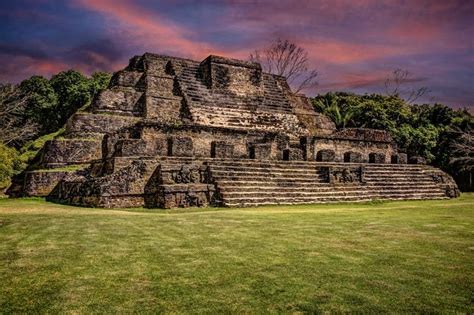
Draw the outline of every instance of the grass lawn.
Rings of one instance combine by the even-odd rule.
[[[48,203],[40,199],[0,199],[0,313],[23,312],[109,313],[114,312],[232,313],[397,312],[474,312],[474,194],[465,194],[457,200],[262,207],[243,209],[202,209],[169,211],[136,209],[128,210],[87,209]]]

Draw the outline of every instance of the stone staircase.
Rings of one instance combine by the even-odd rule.
[[[207,161],[210,168],[212,177],[215,183],[218,194],[219,203],[224,206],[252,206],[272,204],[297,204],[358,201],[365,201],[381,199],[386,200],[429,199],[443,199],[447,197],[443,187],[434,181],[430,175],[431,167],[418,165],[375,165],[363,164],[364,170],[364,182],[329,183],[322,169],[329,167],[341,167],[341,165],[310,162],[266,161],[244,160],[235,161],[229,160]],[[348,166],[359,167],[362,165],[346,164]]]
[[[291,131],[301,131],[303,128],[297,118],[292,112],[292,108],[288,101],[282,94],[283,93],[277,84],[276,80],[270,74],[264,74],[266,79],[264,83],[262,96],[244,97],[239,97],[235,95],[229,95],[210,90],[200,78],[199,69],[199,64],[190,64],[176,77],[183,95],[188,105],[193,120],[196,124],[201,125],[236,129],[241,130],[255,129],[269,131],[274,131],[281,130],[282,127]]]

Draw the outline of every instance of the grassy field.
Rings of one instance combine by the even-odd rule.
[[[10,200],[0,198],[0,313],[21,312],[109,313],[114,312],[232,313],[403,312],[474,312],[474,194],[465,194],[457,200],[268,207],[241,209],[198,209],[182,211],[118,210],[89,209],[52,204],[39,199]]]

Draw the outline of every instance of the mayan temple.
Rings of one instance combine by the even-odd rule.
[[[249,206],[271,204],[293,204],[371,200],[440,199],[457,197],[459,192],[452,178],[440,170],[424,164],[422,160],[399,152],[388,133],[371,129],[336,129],[331,120],[315,111],[305,96],[292,94],[285,78],[263,72],[259,64],[210,55],[203,62],[147,53],[132,58],[126,68],[115,73],[108,88],[97,95],[88,108],[73,115],[68,121],[65,132],[59,137],[46,143],[37,166],[28,170],[20,183],[10,189],[11,194],[30,196],[47,196],[47,200],[76,205],[99,207],[134,207],[167,208],[197,206]]]

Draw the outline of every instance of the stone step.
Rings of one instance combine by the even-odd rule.
[[[254,184],[254,183],[249,184],[235,185],[230,182],[226,183],[221,181],[217,181],[217,185],[222,191],[229,192],[262,192],[295,191],[302,192],[345,191],[358,191],[362,190],[369,191],[405,191],[409,192],[414,191],[443,191],[443,189],[435,185],[425,185],[413,187],[411,186],[378,186],[378,187],[363,185],[333,185],[326,183],[313,183],[309,185],[305,183],[291,183],[287,182],[285,183],[274,183],[270,182],[263,185]]]
[[[403,174],[425,174],[427,170],[421,169],[414,169],[410,170],[398,169],[386,169],[378,170],[370,169],[366,168],[366,173],[368,174],[380,176],[386,175]]]
[[[230,207],[260,206],[264,205],[287,204],[302,204],[325,203],[350,202],[364,202],[374,200],[413,200],[436,199],[449,199],[445,196],[428,196],[424,195],[410,195],[412,196],[404,195],[388,196],[368,195],[363,197],[343,196],[333,198],[329,197],[295,198],[257,198],[245,199],[233,198],[222,201],[223,205]]]
[[[314,178],[322,179],[325,178],[324,175],[319,173],[315,171],[311,172],[303,172],[299,173],[295,172],[281,172],[272,170],[266,171],[236,171],[218,170],[212,169],[212,173],[214,177],[219,178],[253,178],[261,178],[265,181],[266,179],[285,178],[303,178],[307,179]],[[364,178],[365,182],[371,184],[382,184],[386,182],[396,183],[400,184],[414,182],[412,183],[425,182],[433,182],[429,177],[422,177],[404,177],[388,179],[372,179]]]
[[[224,165],[217,165],[211,164],[212,169],[220,171],[238,171],[242,172],[246,171],[251,172],[255,172],[266,171],[270,170],[280,172],[293,172],[298,173],[317,172],[321,171],[315,166],[310,166],[306,168],[288,166],[276,165],[260,166],[256,165],[245,167],[246,166]]]
[[[396,183],[403,183],[413,181],[431,181],[433,180],[429,177],[422,176],[420,177],[409,177],[389,178],[370,178],[366,177],[364,178],[367,183],[383,183],[387,182]]]
[[[306,166],[304,165],[321,166],[334,166],[338,167],[347,166],[365,166],[367,170],[369,170],[374,167],[381,168],[387,168],[388,170],[401,168],[414,169],[425,168],[428,166],[416,165],[411,165],[389,164],[379,164],[357,163],[326,162],[308,161],[292,161],[274,160],[242,159],[216,158],[211,160],[216,162],[215,165],[222,165],[223,163],[227,165],[250,165],[254,164],[277,165],[299,165]]]
[[[306,167],[287,165],[283,164],[267,165],[254,165],[248,166],[228,164],[229,165],[223,165],[213,164],[212,167],[217,170],[248,171],[262,171],[277,170],[281,172],[296,172],[301,173],[315,171],[321,172],[321,168],[316,165],[309,165]],[[390,174],[393,176],[390,178],[396,177],[419,176],[427,176],[427,173],[423,171],[417,171],[411,172],[408,175],[407,172],[401,171],[393,171],[386,174],[386,175]],[[382,177],[382,175],[371,173],[373,172],[365,172],[365,176],[369,178],[378,178]]]
[[[308,183],[308,181],[299,182],[295,181],[273,181],[251,180],[230,180],[219,178],[220,179],[215,179],[218,184],[224,187],[233,187],[231,186],[240,187],[252,186],[255,189],[259,187],[290,187],[292,186],[301,187],[300,183],[304,183],[305,187],[307,187],[306,183]],[[311,185],[318,186],[325,185],[329,185],[329,183],[321,181],[310,181]]]
[[[237,170],[217,169],[213,167],[211,168],[213,175],[218,176],[239,176],[241,175],[246,176],[248,175],[267,176],[271,175],[273,177],[290,177],[294,176],[309,177],[319,177],[324,176],[315,170],[311,172],[303,171],[297,171],[277,169],[271,169],[266,170],[262,169],[258,170],[241,170],[243,171]]]
[[[408,168],[404,167],[400,167],[395,164],[378,164],[381,166],[377,168],[373,167],[374,164],[365,164],[366,171],[371,173],[378,174],[382,174],[389,173],[394,171],[399,172],[426,172],[427,170],[426,168],[420,167],[414,167]]]
[[[121,116],[136,117],[142,116],[143,115],[143,111],[127,111],[123,110],[103,109],[97,109],[92,111],[94,112],[92,113],[99,114],[104,114]]]
[[[238,180],[243,181],[258,180],[262,182],[270,181],[281,182],[291,182],[312,183],[317,183],[322,181],[317,177],[308,177],[304,178],[300,177],[277,177],[263,176],[243,175],[239,176],[225,175],[215,176],[213,173],[213,178],[217,180],[221,180],[234,181]]]
[[[408,185],[405,183],[382,183],[384,184],[378,183],[371,183],[366,182],[364,185],[368,187],[385,187],[388,189],[395,187],[401,187],[399,186],[406,187],[439,187],[435,182],[431,181],[420,181],[415,184],[412,184]]]
[[[365,177],[365,181],[368,182],[374,183],[389,182],[404,182],[413,180],[414,181],[430,181],[431,179],[430,177],[424,176],[409,176],[403,177],[399,176],[401,177],[387,178],[375,178]]]
[[[310,192],[287,191],[271,192],[264,192],[260,191],[256,192],[220,192],[221,196],[224,200],[230,200],[236,198],[241,198],[245,199],[254,198],[294,198],[298,199],[303,198],[336,197],[345,196],[350,196],[362,198],[365,196],[397,196],[401,195],[406,196],[416,196],[420,195],[427,196],[445,196],[444,192],[440,191],[414,191],[410,192],[406,191],[370,191],[360,190],[358,191],[332,191]]]

